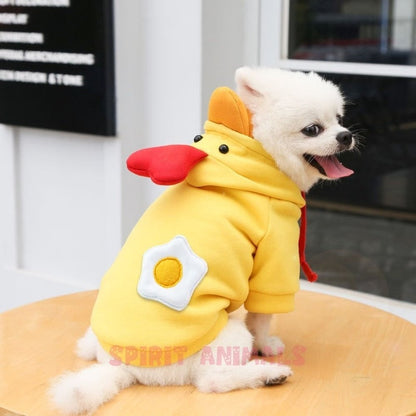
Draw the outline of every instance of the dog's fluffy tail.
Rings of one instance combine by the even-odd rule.
[[[98,407],[112,398],[121,390],[133,384],[136,380],[134,376],[128,372],[124,365],[116,366],[107,363],[105,364],[95,364],[78,372],[73,372],[65,373],[54,381],[49,392],[51,399],[57,407],[66,414],[71,415],[76,415],[93,411]]]

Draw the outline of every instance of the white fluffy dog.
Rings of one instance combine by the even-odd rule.
[[[352,133],[341,124],[344,101],[337,87],[314,73],[291,72],[275,69],[242,67],[236,71],[237,93],[251,114],[252,137],[259,142],[282,172],[302,191],[307,192],[318,180],[336,179],[353,173],[338,161],[335,155],[355,147],[355,139]],[[75,373],[67,373],[56,380],[51,390],[53,401],[63,411],[69,414],[76,414],[93,411],[100,405],[109,400],[121,390],[135,383],[150,385],[175,385],[194,384],[201,392],[225,392],[236,389],[253,388],[271,384],[282,384],[292,373],[288,366],[258,360],[250,361],[250,353],[254,350],[259,351],[264,355],[276,355],[282,352],[284,347],[279,338],[268,334],[271,314],[249,312],[245,322],[235,319],[229,319],[216,338],[207,345],[210,351],[225,351],[229,348],[238,353],[238,362],[230,365],[225,362],[217,365],[207,365],[204,348],[176,363],[154,367],[142,367],[119,362],[101,346],[91,328],[78,343],[77,355],[86,360],[98,360],[96,364]]]

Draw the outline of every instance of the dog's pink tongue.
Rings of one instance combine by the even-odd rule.
[[[354,171],[343,166],[341,162],[334,156],[320,157],[322,156],[315,156],[315,159],[321,166],[325,171],[326,175],[327,176],[332,179],[336,179],[352,175]]]

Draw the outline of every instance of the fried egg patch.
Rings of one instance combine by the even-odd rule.
[[[174,310],[181,311],[188,305],[196,288],[208,271],[208,266],[204,259],[195,254],[184,236],[176,236],[166,244],[155,246],[147,250],[143,255],[142,268],[137,288],[137,291],[140,296],[146,299],[157,301]]]

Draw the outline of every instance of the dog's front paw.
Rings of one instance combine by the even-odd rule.
[[[269,336],[262,342],[255,342],[254,347],[255,351],[254,352],[260,356],[274,356],[282,354],[284,352],[285,346],[283,342],[281,341],[279,337],[275,336]]]

